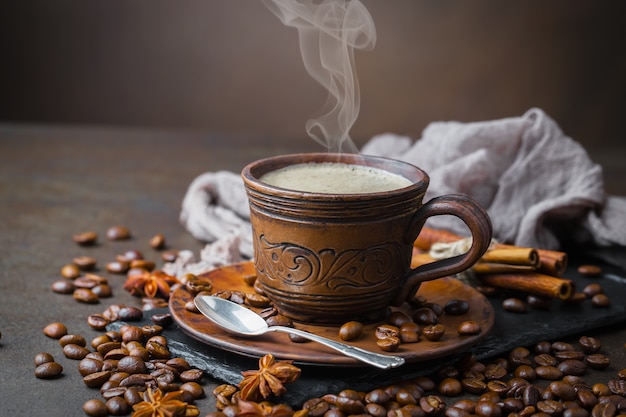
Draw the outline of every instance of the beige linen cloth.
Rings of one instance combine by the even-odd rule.
[[[601,246],[619,245],[626,246],[626,197],[606,196],[603,186],[602,168],[591,160],[582,146],[564,134],[556,123],[541,109],[530,109],[523,116],[475,123],[435,122],[428,125],[418,140],[391,134],[375,136],[361,150],[362,154],[384,156],[409,162],[425,170],[431,178],[425,201],[440,195],[461,193],[474,197],[488,212],[493,223],[494,238],[501,242],[527,247],[557,249],[565,245],[589,243]],[[197,259],[186,250],[176,263],[167,266],[170,273],[200,271],[252,257],[252,248],[248,206],[242,180],[237,172],[203,173],[191,183],[183,201],[180,221],[195,238],[208,243]],[[467,228],[453,216],[439,216],[428,221],[430,227],[447,229],[463,235],[467,235]]]

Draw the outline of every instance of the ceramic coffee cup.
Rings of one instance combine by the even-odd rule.
[[[315,153],[277,156],[252,162],[243,169],[242,174],[249,202],[254,248],[254,260],[258,284],[280,313],[302,323],[339,324],[352,320],[371,322],[383,319],[390,305],[399,305],[414,297],[422,282],[458,273],[472,266],[487,251],[492,235],[491,223],[485,210],[473,199],[460,195],[446,195],[422,203],[430,178],[425,172],[411,164],[384,158],[350,154]],[[271,185],[264,176],[269,173],[303,163],[314,170],[306,177],[316,178],[315,169],[334,164],[355,166],[358,176],[367,178],[368,172],[388,174],[405,182],[401,187],[384,191],[369,190],[363,191],[339,190],[341,181],[351,184],[350,174],[331,175],[330,189],[322,191],[302,191],[296,186]],[[410,267],[414,242],[426,220],[435,215],[453,215],[465,222],[472,235],[472,246],[465,254],[414,268]],[[377,181],[367,179],[366,185]],[[315,178],[314,184],[324,182]]]

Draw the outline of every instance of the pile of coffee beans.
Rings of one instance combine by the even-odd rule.
[[[512,350],[506,355],[482,362],[469,355],[454,366],[445,367],[434,374],[364,392],[348,389],[335,394],[328,394],[307,400],[301,409],[284,414],[299,417],[342,417],[350,415],[358,415],[378,417],[537,417],[618,417],[626,415],[626,368],[618,371],[605,383],[587,383],[583,377],[592,369],[602,370],[612,366],[610,359],[603,354],[600,341],[593,337],[581,336],[577,345],[568,343],[542,341],[529,348],[519,347]],[[235,386],[222,385],[214,390],[218,411],[209,413],[206,417],[235,417],[247,415],[238,405]],[[272,404],[265,404],[267,410],[285,411]]]

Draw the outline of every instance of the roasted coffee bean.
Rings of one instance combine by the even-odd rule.
[[[165,328],[170,327],[173,323],[173,318],[171,314],[169,313],[159,313],[157,314],[153,314],[151,317],[152,322]]]
[[[575,349],[573,345],[569,343],[560,341],[556,341],[551,344],[551,348],[554,352],[563,351],[568,351],[575,350]]]
[[[586,371],[587,367],[583,361],[579,360],[565,360],[557,365],[557,368],[565,375],[579,375],[577,376],[583,375]]]
[[[481,328],[479,324],[477,322],[473,321],[464,321],[457,327],[457,331],[459,335],[476,335],[480,333],[481,332]]]
[[[532,308],[538,310],[549,310],[553,303],[553,299],[548,297],[542,297],[534,295],[528,295],[526,301],[527,305]]]
[[[63,347],[68,344],[75,344],[79,346],[84,347],[87,345],[86,341],[84,337],[80,335],[70,334],[69,334],[62,336],[59,340],[59,344]]]
[[[246,293],[244,303],[247,305],[257,308],[268,308],[271,304],[270,300],[266,296],[255,293]]]
[[[581,336],[579,339],[579,343],[581,348],[584,353],[589,354],[597,353],[602,347],[601,342],[597,338],[586,336]]]
[[[618,395],[625,397],[626,397],[626,380],[620,379],[618,380],[612,380],[608,381],[607,385],[610,390],[613,394]]]
[[[507,375],[507,370],[505,368],[498,364],[490,363],[492,364],[488,364],[485,370],[484,374],[486,379],[489,380],[494,380],[501,379],[505,376]]]
[[[477,416],[482,417],[498,417],[502,416],[502,411],[500,407],[496,403],[489,401],[478,401],[476,405],[475,412]]]
[[[585,265],[580,265],[577,270],[580,275],[586,277],[595,277],[599,276],[602,272],[602,270],[600,266],[588,264],[583,264]]]
[[[537,375],[535,370],[532,366],[528,365],[519,365],[514,371],[514,376],[525,379],[525,380],[532,381],[536,379]]]
[[[266,318],[266,323],[270,326],[284,326],[289,327],[293,326],[293,322],[287,317],[281,314],[277,314]]]
[[[517,313],[527,313],[527,307],[525,303],[521,299],[512,297],[511,298],[507,298],[502,301],[502,308],[506,311]]]
[[[570,297],[565,300],[564,299],[564,303],[571,305],[575,305],[580,304],[587,300],[587,296],[584,293],[580,292],[574,292]]]
[[[391,337],[395,337],[398,338],[399,336],[399,327],[388,324],[378,325],[375,331],[375,335],[377,339],[383,339]]]
[[[458,299],[454,299],[447,302],[444,306],[444,312],[448,315],[461,315],[465,314],[469,311],[470,307],[469,303],[467,301]]]
[[[61,276],[68,279],[74,279],[80,276],[81,272],[79,267],[77,265],[73,264],[66,264],[68,265],[64,265],[61,269]]]
[[[426,307],[423,307],[418,309],[414,312],[413,317],[414,321],[419,324],[426,325],[432,325],[438,323],[438,317],[436,313],[430,308]]]
[[[109,240],[125,240],[131,238],[131,233],[128,228],[124,226],[119,225],[117,226],[113,226],[107,229],[106,235]]]
[[[445,326],[442,324],[433,324],[431,325],[426,325],[422,330],[422,334],[427,340],[432,341],[438,341],[444,336],[445,332]]]
[[[461,383],[458,379],[454,378],[444,378],[438,385],[438,390],[439,394],[449,397],[452,397],[458,395],[463,391],[463,387]]]
[[[538,355],[541,354],[548,354],[552,353],[552,345],[550,342],[546,341],[542,341],[535,344],[535,345],[533,349],[534,353]]]
[[[577,400],[580,405],[586,409],[591,409],[598,403],[598,399],[594,393],[590,390],[586,389],[582,389],[577,391]]]
[[[102,369],[104,364],[102,360],[86,357],[79,362],[78,368],[79,372],[83,377],[87,375],[102,371]]]
[[[163,327],[155,324],[151,325],[145,325],[141,327],[142,331],[142,332],[146,338],[151,338],[154,336],[161,335],[163,331]]]
[[[88,416],[93,417],[108,417],[109,413],[105,404],[102,400],[98,399],[90,399],[84,403],[82,409]]]
[[[595,307],[604,308],[609,307],[611,303],[609,297],[605,294],[595,294],[591,299],[591,304]]]
[[[587,355],[584,359],[584,362],[590,367],[596,369],[603,369],[607,368],[610,364],[610,358],[602,353],[597,353]]]
[[[564,374],[560,369],[555,366],[539,366],[535,368],[536,375],[540,378],[551,381],[557,380],[562,378]]]
[[[388,323],[399,328],[400,327],[404,324],[407,323],[412,323],[413,319],[407,314],[401,311],[393,311],[389,316],[387,320]]]
[[[512,350],[509,354],[509,360],[513,366],[521,365],[529,365],[532,363],[530,359],[530,351],[523,347],[517,347]]]
[[[111,321],[101,314],[92,314],[88,316],[87,321],[88,325],[92,328],[96,330],[105,330],[107,325],[109,325]]]
[[[75,288],[74,284],[72,281],[65,279],[61,280],[59,280],[52,283],[51,287],[52,291],[56,293],[63,294],[72,294]]]
[[[36,366],[49,362],[54,362],[54,359],[52,355],[46,352],[41,352],[36,355],[34,359],[34,362]]]
[[[170,263],[175,262],[178,257],[179,251],[175,250],[166,250],[168,251],[163,251],[161,254],[161,258],[163,262]]]
[[[72,359],[79,360],[84,358],[90,351],[86,348],[82,346],[75,344],[70,343],[63,346],[63,353],[67,358]]]
[[[402,343],[415,343],[419,341],[419,327],[416,323],[412,322],[403,323],[400,327],[400,333],[399,337]]]
[[[60,375],[63,371],[63,367],[56,362],[52,361],[53,362],[45,362],[37,366],[35,370],[35,377],[42,379],[47,379],[56,377]]]
[[[345,323],[340,327],[339,332],[339,336],[342,340],[347,341],[353,340],[361,336],[363,330],[363,326],[361,322],[355,321],[350,321]]]
[[[378,347],[384,351],[391,352],[396,351],[399,347],[401,343],[400,339],[398,337],[390,336],[389,337],[379,338],[377,342]]]
[[[73,263],[78,266],[78,268],[84,271],[90,270],[94,269],[97,263],[96,259],[90,256],[83,255],[83,256],[74,257],[72,260]]]
[[[563,412],[563,417],[589,417],[589,411],[583,408],[578,406],[579,407],[574,407],[565,409]]]
[[[96,371],[98,372],[89,373],[83,377],[83,381],[85,385],[91,388],[100,388],[104,383],[108,381],[111,375],[111,371]]]
[[[149,372],[145,363],[141,358],[133,356],[125,356],[118,361],[117,370],[121,372],[126,372],[130,374],[145,373]]]
[[[508,415],[510,413],[514,413],[519,412],[524,409],[525,406],[522,400],[518,398],[512,398],[508,397],[502,399],[501,403],[501,407],[504,415]]]
[[[553,381],[548,385],[547,390],[554,394],[554,396],[563,401],[571,401],[577,398],[577,393],[573,386],[564,382],[560,381]]]
[[[584,352],[575,350],[566,350],[562,351],[559,351],[555,352],[554,356],[555,356],[557,360],[561,361],[568,360],[582,360],[586,357],[585,356]]]
[[[46,336],[55,339],[59,339],[64,336],[69,332],[66,327],[63,323],[57,322],[53,322],[44,327],[43,332]]]
[[[149,260],[141,259],[138,259],[130,261],[130,268],[129,272],[135,270],[139,269],[148,271],[152,271],[154,270],[156,266],[155,262]]]
[[[99,303],[99,298],[94,292],[87,288],[77,288],[73,293],[73,298],[77,301],[88,304],[94,304]]]
[[[123,398],[119,397],[114,397],[107,400],[105,404],[108,412],[113,416],[120,416],[129,414],[130,410],[130,407]]]
[[[95,244],[98,236],[96,232],[90,231],[87,231],[79,233],[73,235],[72,237],[74,242],[75,242],[80,245],[87,246]]]
[[[554,366],[558,363],[557,359],[553,356],[547,353],[543,353],[536,355],[534,358],[534,362],[539,366]]]
[[[446,406],[444,401],[440,397],[433,395],[427,395],[419,399],[419,405],[426,414],[428,416],[436,416],[440,414],[444,411]]]
[[[591,417],[614,417],[617,413],[617,409],[615,405],[609,402],[604,403],[599,403],[592,408],[591,413]]]
[[[488,391],[493,392],[502,397],[506,395],[506,393],[509,389],[509,387],[507,383],[501,380],[489,380],[491,381],[487,381],[487,389]]]
[[[119,320],[130,322],[140,321],[143,317],[143,311],[137,307],[131,306],[124,306],[120,308],[118,315]]]
[[[604,293],[604,291],[602,287],[599,283],[593,283],[585,286],[582,291],[588,298],[592,298],[595,295]]]
[[[130,263],[127,261],[122,261],[117,260],[109,262],[108,262],[105,267],[106,270],[111,273],[116,274],[123,274],[127,273],[130,268]]]
[[[474,394],[480,394],[484,393],[487,389],[487,383],[477,378],[465,378],[461,380],[462,387],[468,392]]]
[[[544,400],[542,401],[538,401],[536,407],[538,410],[551,416],[557,416],[563,413],[563,408],[562,404],[558,401],[552,400]]]

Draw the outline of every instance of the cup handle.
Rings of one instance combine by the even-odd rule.
[[[414,296],[422,282],[455,274],[467,269],[480,259],[489,247],[492,236],[492,227],[490,219],[485,209],[469,196],[453,194],[434,198],[422,206],[415,215],[408,231],[408,236],[414,241],[428,218],[437,215],[452,215],[459,218],[469,227],[472,237],[472,245],[466,253],[449,258],[435,261],[418,267],[408,272],[404,285],[394,299],[394,305],[399,305]]]

